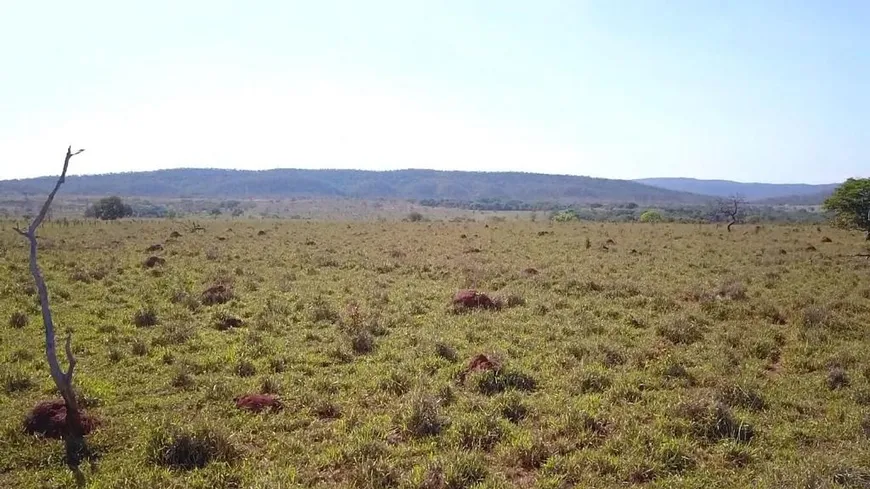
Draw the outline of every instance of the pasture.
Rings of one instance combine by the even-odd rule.
[[[831,228],[737,225],[731,233],[713,225],[496,222],[334,222],[209,220],[199,232],[173,221],[120,222],[65,226],[55,221],[40,228],[42,262],[61,339],[70,328],[78,361],[76,382],[84,407],[99,423],[88,439],[96,460],[83,466],[89,488],[405,488],[409,489],[623,487],[869,487],[870,467],[870,259],[853,256],[868,251],[860,235]],[[0,488],[75,487],[59,441],[24,433],[23,420],[34,404],[56,396],[45,362],[41,318],[27,266],[26,243],[6,222],[0,240]],[[497,300],[501,308],[456,311],[450,300],[461,289],[476,289]],[[275,395],[281,405],[256,413],[238,408],[235,400],[245,394]]]

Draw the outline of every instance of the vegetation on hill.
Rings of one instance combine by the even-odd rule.
[[[257,198],[322,197],[345,197],[362,199],[389,198],[422,200],[429,199],[452,199],[462,201],[488,199],[530,201],[583,202],[702,203],[708,201],[707,197],[653,187],[629,181],[574,176],[500,172],[451,172],[427,170],[371,171],[343,170],[309,170],[287,169],[260,171],[179,169],[148,172],[67,177],[66,195],[119,195],[127,197]],[[44,194],[54,181],[50,178],[0,181],[0,195]]]
[[[838,184],[824,184],[818,185],[796,184],[747,183],[722,180],[704,180],[688,178],[647,178],[633,181],[671,190],[721,197],[727,197],[738,195],[749,201],[765,201],[765,203],[794,204],[806,203],[805,205],[821,204],[822,200],[834,190]],[[810,197],[813,201],[807,202]]]

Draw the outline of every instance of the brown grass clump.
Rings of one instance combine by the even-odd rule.
[[[40,435],[49,438],[59,439],[64,437],[68,429],[66,419],[66,404],[62,398],[38,403],[27,415],[24,422],[24,429],[26,433],[33,435]],[[88,415],[84,411],[80,411],[81,421],[84,435],[91,433],[96,427],[98,423],[96,419]]]
[[[201,298],[202,304],[207,306],[227,303],[234,298],[234,292],[230,286],[223,284],[217,284],[210,287],[203,292]]]
[[[222,312],[216,315],[214,320],[215,328],[221,331],[225,331],[230,329],[242,327],[244,322],[239,318],[227,313]]]
[[[149,460],[154,464],[178,470],[190,470],[204,467],[213,461],[230,463],[237,459],[240,454],[223,434],[208,428],[202,428],[194,431],[182,428],[169,427],[157,430],[151,435],[146,448]]]
[[[20,311],[15,311],[10,317],[9,322],[9,326],[17,329],[22,328],[26,326],[28,322],[28,316]]]

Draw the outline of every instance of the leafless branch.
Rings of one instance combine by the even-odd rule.
[[[66,373],[61,369],[57,355],[55,330],[49,300],[47,288],[38,263],[38,241],[36,232],[48,213],[55,196],[65,179],[70,159],[85,150],[73,151],[68,147],[62,171],[53,189],[49,194],[40,211],[25,231],[16,226],[15,231],[29,240],[29,259],[30,271],[35,283],[39,297],[44,327],[46,356],[51,376],[66,404],[67,432],[65,439],[67,445],[68,463],[75,472],[78,467],[79,448],[86,450],[83,439],[80,414],[72,382],[76,361],[71,348],[72,335],[68,331],[65,347],[68,365]]]
[[[732,226],[738,222],[742,216],[743,212],[743,208],[745,204],[745,200],[739,195],[735,195],[731,196],[726,199],[720,199],[718,202],[718,213],[728,218],[729,222],[727,226],[727,231],[730,232]]]

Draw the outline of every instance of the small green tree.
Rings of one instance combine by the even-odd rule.
[[[640,215],[640,222],[651,223],[660,222],[664,219],[659,211],[650,209],[644,212]]]
[[[571,209],[567,209],[553,214],[551,218],[554,222],[566,222],[575,221],[579,220],[579,217],[575,210]]]
[[[124,203],[120,197],[114,196],[100,199],[97,203],[90,206],[85,213],[85,217],[90,217],[105,220],[113,220],[131,216],[133,213],[131,206]]]
[[[865,238],[870,241],[870,178],[857,179],[851,177],[841,184],[823,204],[823,210],[834,213],[834,221],[837,226],[860,230],[866,233]]]

